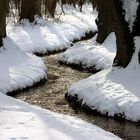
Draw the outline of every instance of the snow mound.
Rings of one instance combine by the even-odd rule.
[[[121,114],[125,119],[133,121],[140,121],[140,92],[139,94],[140,76],[139,72],[140,70],[140,66],[138,60],[139,48],[140,40],[139,36],[135,38],[136,50],[130,63],[127,68],[123,69],[124,68],[117,69],[119,68],[110,68],[102,71],[86,79],[80,81],[72,85],[68,91],[68,94],[73,96],[78,94],[78,98],[83,100],[83,104],[85,103],[93,109],[97,110],[104,114],[108,113],[109,116],[113,116],[117,114]]]
[[[18,89],[22,89],[26,87],[27,86],[31,86],[35,83],[40,81],[41,79],[45,78],[46,74],[46,69],[44,64],[42,60],[38,57],[34,55],[26,53],[20,50],[8,36],[5,40],[4,38],[4,47],[0,48],[0,66],[1,64],[0,73],[0,92],[4,93],[11,92]]]
[[[7,32],[8,36],[10,36],[17,46],[19,46],[21,50],[23,50],[27,52],[36,53],[45,53],[55,51],[59,51],[68,48],[73,40],[78,39],[79,39],[84,36],[85,36],[85,34],[92,31],[93,32],[97,31],[97,27],[95,23],[95,20],[97,16],[97,12],[91,12],[90,10],[92,6],[91,5],[89,6],[85,6],[85,8],[87,12],[80,12],[77,10],[69,6],[65,6],[64,8],[66,8],[63,10],[67,11],[65,15],[60,15],[60,12],[58,16],[59,16],[59,22],[53,21],[49,18],[46,20],[37,18],[36,21],[36,25],[29,24],[27,21],[23,21],[22,25],[17,26],[13,25],[9,20],[7,27]]]
[[[27,140],[25,139],[34,140],[59,140],[57,139],[66,140],[100,140],[104,139],[105,140],[121,140],[121,139],[111,133],[107,132],[104,130],[95,126],[85,122],[79,119],[51,112],[51,111],[35,107],[7,96],[1,93],[0,94],[0,100],[1,98],[0,105],[0,139],[3,140],[15,139],[22,140]]]
[[[87,41],[82,41],[79,43],[78,43],[72,47],[68,49],[63,53],[60,55],[59,60],[59,61],[67,64],[82,65],[84,69],[85,68],[88,69],[94,67],[95,67],[96,70],[101,70],[109,67],[112,65],[114,57],[115,57],[116,47],[116,38],[114,33],[111,33],[108,37],[103,44],[98,44],[96,43],[96,39],[97,35],[91,39]]]

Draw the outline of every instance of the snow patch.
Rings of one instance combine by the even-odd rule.
[[[60,15],[60,12],[58,16],[59,16],[59,22],[53,21],[49,18],[45,20],[46,19],[41,19],[37,18],[36,21],[37,25],[33,25],[28,23],[27,21],[23,21],[21,25],[17,26],[13,25],[9,20],[9,22],[7,26],[7,32],[8,36],[10,36],[17,46],[19,46],[21,50],[28,52],[34,53],[34,52],[43,54],[47,52],[57,51],[58,50],[62,50],[68,48],[73,40],[75,39],[79,39],[85,35],[85,33],[97,31],[97,27],[95,23],[95,20],[97,16],[97,12],[95,10],[94,13],[90,10],[92,6],[90,5],[85,5],[84,8],[85,9],[83,12],[79,12],[79,11],[69,6],[64,6],[65,10],[65,15]]]
[[[83,99],[84,104],[85,103],[93,109],[97,109],[99,111],[103,114],[107,114],[107,111],[109,116],[113,116],[116,114],[120,114],[125,115],[125,119],[133,121],[140,121],[140,92],[139,94],[140,76],[139,72],[140,70],[140,66],[138,60],[138,54],[140,50],[139,43],[140,45],[140,37],[136,37],[135,40],[136,49],[131,61],[127,68],[123,69],[124,68],[117,69],[119,68],[109,68],[98,73],[86,79],[84,79],[72,85],[68,91],[69,95],[73,95],[77,94],[79,98],[79,99]]]
[[[79,119],[51,112],[52,111],[42,109],[38,107],[32,106],[26,103],[17,100],[0,93],[0,100],[1,98],[0,105],[0,139],[3,140],[15,139],[22,140],[27,140],[25,139],[34,140],[59,140],[57,139],[66,140],[91,140],[95,139],[98,140],[102,140],[104,137],[104,140],[121,140],[121,139],[111,133],[107,132],[104,130],[100,128],[85,122]]]
[[[34,55],[21,51],[15,44],[11,38],[7,37],[8,38],[4,39],[4,46],[0,48],[0,66],[1,64],[0,73],[0,92],[5,93],[5,94],[8,92],[12,92],[13,90],[22,89],[28,86],[32,86],[34,83],[38,82],[42,79],[46,77],[46,69],[42,59]]]
[[[125,12],[125,19],[129,24],[130,31],[132,32],[133,26],[136,19],[136,15],[138,6],[139,6],[139,2],[136,0],[121,0],[123,3],[123,8]]]
[[[112,65],[114,57],[115,57],[116,47],[116,38],[114,33],[111,33],[107,38],[103,44],[97,44],[96,39],[97,35],[91,39],[87,41],[82,41],[77,43],[72,47],[68,49],[63,53],[60,55],[59,60],[60,61],[64,63],[69,64],[82,65],[84,69],[85,68],[90,68],[95,67],[96,70],[101,70],[109,67]]]

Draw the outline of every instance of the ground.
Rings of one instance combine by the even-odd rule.
[[[135,40],[136,49],[131,61],[127,68],[117,68],[111,67],[100,72],[86,79],[84,79],[75,83],[69,88],[68,93],[71,97],[70,98],[75,96],[76,95],[78,96],[77,101],[82,99],[82,101],[81,105],[85,104],[89,106],[91,109],[101,113],[102,114],[113,117],[118,117],[132,121],[137,122],[140,120],[140,110],[139,105],[140,107],[139,82],[139,72],[140,68],[138,60],[139,46],[139,44],[140,40],[138,36]]]
[[[4,45],[1,49],[0,55],[2,59],[0,60],[1,64],[5,69],[1,72],[0,81],[1,84],[0,89],[0,137],[2,140],[11,139],[28,140],[26,139],[35,140],[39,139],[44,140],[58,139],[71,140],[84,140],[97,139],[99,140],[103,138],[107,140],[117,140],[121,139],[111,133],[107,132],[100,128],[85,122],[76,118],[71,117],[54,113],[48,110],[43,109],[36,106],[32,106],[28,104],[13,98],[9,97],[5,94],[12,91],[25,88],[33,85],[38,82],[42,79],[47,78],[46,69],[41,59],[32,53],[46,53],[54,51],[62,50],[70,47],[71,42],[76,39],[80,39],[87,32],[93,31],[92,32],[96,31],[95,19],[97,15],[90,11],[91,7],[87,8],[88,4],[86,8],[87,13],[81,13],[78,11],[67,7],[67,11],[65,16],[62,16],[62,20],[59,20],[60,23],[52,22],[37,18],[37,25],[31,24],[27,21],[23,21],[20,25],[14,25],[11,20],[12,19],[7,19],[7,33],[8,37],[4,41]],[[56,78],[58,77],[53,75],[49,74],[47,75],[51,77]],[[71,24],[71,18],[73,18],[73,24]],[[81,26],[77,26],[77,22],[79,22]],[[73,17],[71,12],[75,12]]]

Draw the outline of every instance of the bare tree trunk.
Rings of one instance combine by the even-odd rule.
[[[54,16],[57,3],[57,0],[45,0],[45,7],[46,11],[45,9],[46,13],[48,11],[51,15],[53,18]]]
[[[119,0],[107,0],[105,3],[104,0],[98,0],[98,4],[97,8],[99,12],[97,24],[98,26],[98,33],[97,42],[102,43],[103,43],[107,36],[113,31],[115,32],[116,36],[117,52],[116,56],[114,60],[114,66],[119,66],[126,67],[129,63],[131,61],[132,55],[134,51],[134,46],[133,39],[129,31],[128,25],[124,18],[122,4]]]
[[[52,16],[53,18],[54,16],[57,3],[57,0],[52,0],[52,5],[50,9],[50,13]]]
[[[132,35],[135,36],[140,36],[140,4],[139,5],[137,10],[136,21],[134,23]],[[136,0],[139,2],[140,3],[140,0]]]
[[[134,23],[132,35],[134,36],[132,37],[140,36],[140,4],[140,0],[136,0],[139,2],[139,5],[137,11],[136,19]],[[140,49],[139,52],[138,56],[139,60],[138,59],[140,65]]]
[[[41,10],[42,0],[37,0],[36,5],[36,11],[37,9],[36,13],[40,16],[42,15],[41,12]]]
[[[9,12],[9,0],[5,0],[6,2],[6,13],[8,16]]]
[[[110,11],[112,10],[108,9],[109,8],[113,5],[111,5],[112,3],[111,1],[113,0],[109,0],[105,2],[104,0],[98,0],[98,2],[97,9],[99,13],[98,14],[98,19],[96,19],[96,23],[98,27],[98,31],[97,42],[102,44],[110,33],[112,32],[112,26],[111,24],[112,20],[112,16]]]
[[[125,18],[123,14],[122,15],[123,11],[122,4],[120,1],[116,0],[114,0],[114,11],[112,7],[113,13],[113,28],[115,32],[116,36],[117,49],[117,53],[115,58],[114,61],[114,66],[119,66],[126,67],[129,63],[131,60],[132,56],[134,52],[134,46],[133,37],[131,35],[128,24],[125,20]]]
[[[78,3],[80,10],[81,13],[82,11],[82,7],[84,3],[84,0],[79,0],[79,3]]]
[[[33,22],[34,20],[34,16],[37,15],[41,16],[41,5],[37,5],[41,3],[40,0],[21,0],[21,9],[20,16],[20,20],[25,19],[29,19],[30,22]]]
[[[97,5],[97,0],[91,0],[92,6],[94,10]]]
[[[47,9],[47,1],[49,0],[44,0],[45,12],[46,15],[47,13],[48,10]]]
[[[3,44],[2,37],[3,39],[6,35],[6,9],[7,3],[6,2],[8,1],[4,0],[1,0],[0,9],[0,46],[4,45]]]

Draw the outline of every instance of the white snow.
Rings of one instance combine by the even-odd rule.
[[[94,21],[96,16],[92,13],[89,12],[91,8],[87,9],[88,13],[80,13],[75,10],[75,14],[72,16],[73,9],[69,14],[61,17],[61,23],[53,23],[53,25],[51,21],[45,21],[39,18],[36,22],[40,22],[40,25],[31,25],[26,21],[22,21],[23,25],[15,26],[9,21],[7,29],[8,37],[4,39],[4,46],[0,48],[0,66],[1,64],[0,73],[0,140],[59,140],[57,139],[66,140],[94,140],[92,139],[101,140],[119,140],[121,139],[109,132],[76,118],[58,114],[38,107],[32,106],[28,104],[13,98],[6,95],[5,94],[14,90],[22,89],[28,86],[31,86],[35,83],[39,81],[46,76],[46,69],[42,60],[42,59],[30,53],[39,52],[44,53],[47,51],[61,49],[68,47],[71,41],[75,38],[79,38],[89,31],[95,31],[96,27]],[[71,22],[71,18],[74,20]],[[66,13],[71,10],[69,9]]]
[[[3,140],[59,140],[57,139],[66,140],[117,140],[121,140],[121,139],[111,133],[107,132],[102,129],[76,118],[58,114],[53,112],[36,107],[17,100],[0,93],[0,100],[1,98],[0,105],[0,139]]]
[[[140,70],[140,66],[138,62],[138,55],[140,48],[139,43],[140,45],[140,37],[136,37],[135,40],[136,50],[130,63],[127,68],[123,69],[124,68],[117,69],[119,68],[109,68],[98,73],[86,79],[80,81],[72,85],[68,91],[69,94],[72,95],[77,94],[79,98],[79,99],[83,99],[83,103],[85,103],[91,107],[92,109],[96,109],[100,111],[102,114],[106,114],[107,111],[109,116],[113,116],[120,113],[123,115],[124,114],[126,119],[128,120],[135,121],[139,121],[140,119],[140,92],[139,94],[140,76],[139,72]]]
[[[129,24],[130,31],[132,32],[132,30],[134,23],[136,19],[136,15],[137,9],[139,5],[139,2],[136,0],[121,0],[123,3],[123,8],[125,12],[125,19]]]
[[[19,46],[21,50],[23,50],[27,52],[32,52],[45,53],[49,51],[63,50],[64,49],[69,47],[71,42],[75,39],[79,39],[83,36],[88,32],[93,31],[97,31],[97,26],[96,28],[95,20],[97,16],[97,12],[92,10],[92,6],[90,5],[86,5],[83,7],[83,11],[82,13],[77,10],[74,8],[67,5],[64,6],[65,15],[61,14],[60,15],[60,10],[58,6],[57,10],[58,8],[58,15],[57,15],[55,20],[53,22],[51,18],[43,19],[36,18],[37,25],[27,23],[29,22],[24,20],[20,26],[16,26],[12,24],[10,20],[8,20],[7,31],[8,36],[10,36],[15,43],[15,44]],[[55,21],[59,20],[58,21],[58,22]]]
[[[46,76],[45,71],[45,67],[41,59],[31,54],[21,51],[8,36],[4,41],[4,46],[0,50],[0,63],[1,67],[0,72],[0,140],[59,140],[57,139],[66,140],[94,140],[92,139],[102,140],[103,137],[106,140],[119,140],[121,139],[111,133],[107,132],[102,129],[95,126],[87,123],[79,119],[54,113],[48,110],[45,110],[38,107],[32,106],[23,102],[7,96],[8,95],[2,94],[4,93],[28,86],[30,86],[35,82]]]
[[[59,60],[67,64],[72,64],[81,65],[85,68],[90,68],[95,67],[96,70],[101,70],[109,67],[112,65],[114,57],[115,57],[116,47],[116,38],[114,33],[111,33],[108,37],[103,44],[98,44],[96,41],[96,39],[97,35],[91,39],[87,41],[82,41],[77,43],[72,47],[68,49],[63,53],[60,55]]]
[[[46,69],[42,59],[34,55],[21,51],[15,44],[11,38],[7,37],[8,38],[4,39],[4,47],[1,47],[0,50],[0,67],[1,65],[0,72],[0,92],[5,93],[13,91],[13,90],[22,89],[28,86],[31,86],[42,79],[46,77]]]

